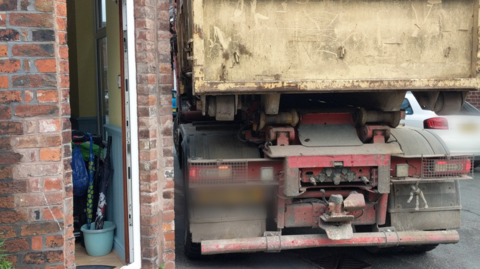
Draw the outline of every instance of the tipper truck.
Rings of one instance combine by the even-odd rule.
[[[174,140],[182,171],[185,191],[185,254],[191,258],[224,253],[265,251],[270,252],[301,248],[363,246],[374,252],[429,251],[439,245],[459,242],[460,210],[459,180],[472,179],[472,156],[451,154],[441,139],[429,130],[444,127],[431,121],[422,130],[399,126],[403,113],[401,106],[407,91],[411,91],[424,109],[433,110],[439,115],[453,114],[459,111],[469,91],[478,90],[479,56],[478,52],[479,0],[349,0],[176,0],[172,21],[172,49],[178,113],[174,123]]]

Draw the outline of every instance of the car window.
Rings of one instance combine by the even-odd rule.
[[[402,103],[401,108],[403,110],[405,110],[406,115],[411,115],[413,114],[413,110],[407,98],[406,97]]]

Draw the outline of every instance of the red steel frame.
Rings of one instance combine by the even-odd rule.
[[[341,247],[364,246],[369,246],[390,247],[404,245],[437,244],[450,244],[459,242],[459,235],[457,231],[409,231],[407,232],[385,232],[363,233],[354,233],[354,238],[346,240],[330,240],[326,235],[318,234],[279,236],[270,236],[221,240],[205,240],[201,242],[201,250],[203,255],[227,253],[250,252],[276,250],[284,250],[317,247]]]

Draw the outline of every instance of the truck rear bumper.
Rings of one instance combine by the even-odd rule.
[[[273,251],[318,247],[340,247],[367,246],[390,247],[404,245],[439,244],[450,244],[459,242],[459,235],[457,231],[406,231],[402,232],[384,232],[362,233],[354,233],[353,239],[343,240],[330,240],[325,234],[293,235],[258,237],[237,239],[217,240],[207,240],[201,241],[201,250],[203,255],[207,255],[227,253]]]

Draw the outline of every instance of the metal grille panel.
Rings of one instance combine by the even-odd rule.
[[[189,162],[189,178],[190,182],[197,184],[221,184],[244,183],[248,180],[248,162],[235,161],[235,162],[224,161],[214,162],[199,162]]]
[[[434,178],[447,177],[459,178],[467,176],[473,177],[474,168],[472,160],[473,160],[473,157],[465,156],[445,156],[447,157],[422,158],[422,178]]]

